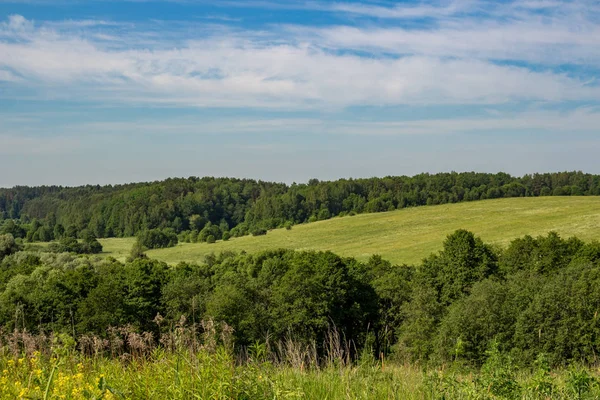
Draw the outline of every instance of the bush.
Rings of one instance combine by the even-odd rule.
[[[199,232],[198,239],[199,242],[208,242],[209,237],[213,236],[213,242],[209,242],[213,244],[215,240],[221,238],[222,233],[221,232],[221,228],[220,230],[219,226],[215,225],[210,222],[208,223],[207,223],[205,227]]]
[[[177,235],[171,230],[152,229],[150,230],[144,231],[137,237],[141,245],[149,249],[173,247],[177,245],[178,241]]]
[[[253,228],[251,232],[252,236],[258,236],[265,235],[267,234],[267,230],[263,228]]]
[[[4,257],[19,251],[20,246],[16,242],[12,234],[5,234],[0,236],[0,261]]]
[[[102,245],[98,242],[98,240],[94,238],[94,239],[89,241],[85,241],[82,243],[80,243],[80,253],[87,254],[96,254],[101,253],[103,249]]]
[[[130,254],[127,260],[129,262],[130,262],[136,259],[141,258],[143,259],[148,258],[144,251],[148,250],[141,244],[139,240],[136,240],[130,252]]]
[[[95,237],[91,236],[86,236],[82,242],[80,242],[76,239],[72,237],[65,237],[61,239],[58,243],[51,243],[48,247],[48,251],[56,253],[62,253],[69,252],[67,253],[86,254],[96,254],[101,253],[103,249],[102,246]]]
[[[249,228],[247,223],[241,223],[230,230],[230,235],[234,237],[239,237],[247,235],[249,232]]]

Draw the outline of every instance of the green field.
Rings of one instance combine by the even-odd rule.
[[[213,244],[199,243],[192,244],[182,243],[172,248],[147,251],[149,256],[173,264],[180,261],[201,262],[206,254],[227,251],[245,251],[250,252],[278,248],[329,250],[344,256],[351,256],[365,261],[371,254],[378,254],[395,263],[416,263],[431,253],[440,250],[445,237],[457,229],[463,228],[472,231],[487,242],[503,246],[513,239],[527,234],[535,236],[545,234],[552,230],[564,236],[575,235],[586,241],[600,239],[600,197],[541,197],[500,199],[435,206],[427,206],[382,213],[356,215],[294,226],[292,230],[279,229],[271,231],[265,236],[233,238],[227,242],[219,241]],[[101,239],[106,254],[121,260],[126,258],[133,243],[134,238]]]

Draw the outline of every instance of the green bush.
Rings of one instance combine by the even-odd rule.
[[[176,246],[178,242],[178,238],[174,231],[167,229],[152,229],[141,232],[138,236],[137,240],[139,240],[140,244],[146,248],[151,249],[164,248]]]
[[[260,236],[265,235],[267,234],[267,230],[263,228],[255,227],[257,228],[253,228],[251,231],[252,236]]]

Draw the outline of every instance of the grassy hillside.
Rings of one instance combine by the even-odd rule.
[[[488,242],[503,246],[516,237],[528,234],[535,236],[553,230],[564,236],[576,235],[585,240],[600,239],[600,197],[542,197],[538,198],[513,198],[411,208],[390,212],[359,215],[294,226],[292,230],[281,229],[270,231],[266,236],[234,238],[227,242],[187,244],[183,243],[173,248],[148,251],[148,256],[172,263],[183,261],[202,261],[205,255],[229,250],[253,252],[267,249],[278,248],[329,250],[344,256],[352,256],[365,261],[371,254],[379,254],[395,263],[415,263],[431,253],[439,250],[445,237],[457,229],[463,228],[474,232]],[[123,260],[127,255],[135,239],[107,239],[101,240],[107,254]]]

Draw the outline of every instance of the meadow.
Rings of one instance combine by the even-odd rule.
[[[473,202],[409,208],[388,212],[362,214],[297,225],[290,230],[280,229],[270,230],[266,236],[247,236],[214,243],[180,243],[175,247],[147,251],[148,256],[172,264],[182,261],[201,262],[207,254],[228,251],[245,251],[251,253],[269,249],[284,248],[300,250],[330,250],[340,255],[354,257],[364,262],[373,254],[378,254],[395,264],[411,264],[420,262],[426,256],[441,249],[446,236],[458,229],[466,229],[474,233],[488,243],[504,247],[513,239],[525,235],[538,236],[554,230],[563,237],[576,236],[583,240],[588,241],[600,238],[600,197],[553,197],[495,199]],[[121,261],[126,260],[135,238],[110,238],[100,240],[104,248],[104,255],[114,257]]]
[[[392,399],[413,400],[424,399],[597,399],[600,394],[598,371],[576,365],[551,371],[542,361],[532,369],[518,369],[499,353],[491,351],[488,359],[479,371],[456,363],[434,368],[363,358],[350,362],[338,353],[320,363],[291,341],[282,345],[286,349],[277,355],[263,344],[251,347],[241,354],[210,339],[201,343],[196,340],[183,344],[181,332],[174,346],[155,347],[144,343],[139,346],[139,336],[133,341],[128,353],[123,351],[123,343],[108,343],[114,353],[115,345],[121,350],[109,357],[98,351],[95,338],[83,339],[78,347],[68,335],[44,337],[15,332],[0,339],[0,399],[7,399],[207,399],[359,399],[363,400]],[[2,339],[9,341],[2,346]]]

